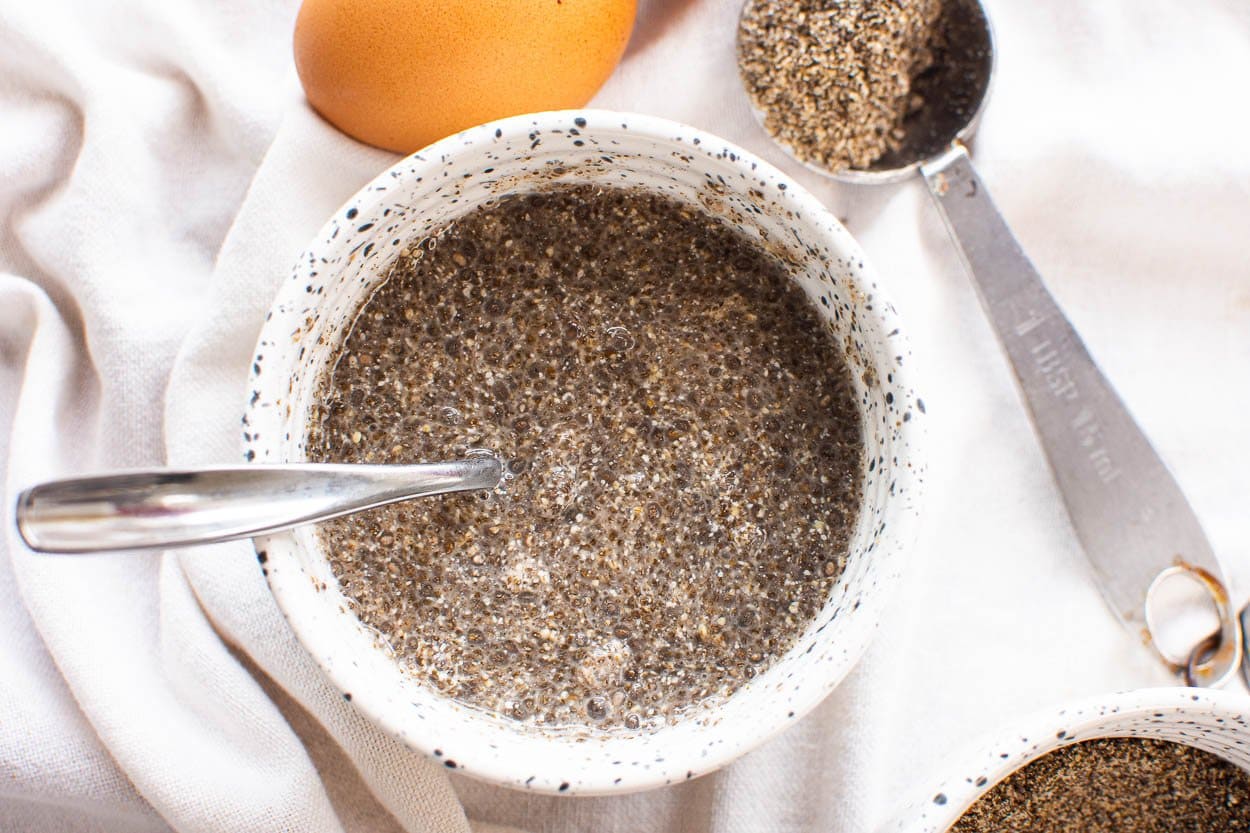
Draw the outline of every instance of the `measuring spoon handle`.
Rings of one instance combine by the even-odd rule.
[[[1146,596],[1153,582],[1164,570],[1181,565],[1207,571],[1224,588],[1221,569],[1195,514],[1175,480],[1081,341],[996,207],[962,144],[956,141],[947,152],[922,166],[921,172],[972,277],[982,303],[1008,357],[1078,537],[1097,574],[1103,594],[1121,620],[1140,634],[1145,622]],[[1219,684],[1236,668],[1236,619],[1228,608],[1226,591],[1220,613],[1225,631],[1218,655],[1205,664],[1204,684]]]
[[[155,469],[48,482],[20,493],[16,509],[17,527],[28,547],[38,552],[85,553],[217,543],[281,530],[419,496],[495,487],[502,477],[501,461],[485,454],[455,461],[406,465],[300,464],[217,467],[192,470]]]

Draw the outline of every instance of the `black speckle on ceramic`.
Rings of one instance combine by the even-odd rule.
[[[1245,696],[1219,691],[1196,691],[1190,688],[1160,688],[1131,691],[1084,700],[1066,707],[1032,715],[1021,722],[1023,729],[977,742],[960,756],[961,760],[940,784],[928,789],[881,829],[878,833],[945,833],[982,794],[1028,763],[1056,749],[1078,742],[1107,737],[1141,737],[1177,742],[1208,751],[1250,772],[1250,711]]]
[[[841,681],[866,648],[904,565],[913,534],[924,470],[919,449],[925,414],[913,384],[908,349],[897,314],[850,235],[818,201],[771,166],[715,136],[655,117],[587,110],[521,116],[466,130],[398,163],[375,179],[334,215],[304,252],[276,299],[259,338],[246,396],[244,455],[260,463],[304,460],[307,416],[317,382],[358,308],[399,253],[469,210],[509,194],[589,181],[608,187],[644,187],[697,207],[740,229],[793,267],[796,278],[841,344],[854,373],[865,433],[864,503],[846,568],[820,614],[790,652],[721,705],[691,713],[679,723],[650,733],[605,733],[583,728],[554,730],[522,726],[436,695],[397,665],[380,639],[352,616],[312,530],[305,528],[257,539],[268,555],[268,582],[286,619],[336,687],[352,694],[352,705],[408,744],[472,776],[514,787],[556,794],[589,794],[632,791],[682,780],[721,767],[803,716]]]

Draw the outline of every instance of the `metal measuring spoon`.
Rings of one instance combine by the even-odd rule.
[[[21,537],[33,551],[61,553],[85,553],[207,544],[257,536],[421,496],[497,487],[503,475],[503,464],[494,454],[472,454],[458,461],[405,465],[307,464],[256,465],[185,470],[147,470],[49,482],[26,490],[17,498],[16,519]]]
[[[1103,595],[1117,617],[1134,634],[1152,643],[1164,661],[1190,685],[1213,686],[1226,682],[1242,662],[1241,625],[1231,605],[1221,568],[1195,515],[1180,488],[1089,353],[1003,219],[973,167],[964,141],[970,138],[987,97],[994,66],[994,41],[988,18],[978,0],[944,0],[941,22],[947,42],[938,64],[916,78],[913,85],[926,104],[904,122],[903,144],[866,169],[829,171],[802,160],[784,142],[779,145],[808,168],[843,182],[873,184],[896,182],[919,170],[961,254],[986,312],[1009,359],[1076,532],[1097,575]],[[1207,591],[1219,616],[1219,630],[1183,656],[1170,655],[1158,642],[1162,624],[1152,612],[1151,598],[1175,576],[1187,576]]]

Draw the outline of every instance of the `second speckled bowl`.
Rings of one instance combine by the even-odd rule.
[[[725,220],[798,265],[796,280],[844,346],[855,382],[865,438],[864,500],[845,570],[820,613],[789,652],[723,703],[691,713],[680,722],[649,733],[534,728],[500,718],[438,695],[393,661],[384,644],[352,614],[313,530],[305,528],[256,540],[273,593],[293,629],[336,686],[372,720],[449,768],[512,787],[569,795],[636,790],[688,779],[723,765],[776,733],[814,707],[848,672],[867,646],[901,570],[913,533],[921,468],[917,446],[925,409],[913,386],[911,362],[896,313],[878,286],[859,246],[821,204],[775,168],[717,137],[660,118],[586,110],[523,116],[469,129],[402,161],[367,185],[324,226],[278,294],[257,345],[244,422],[246,459],[258,462],[303,461],[308,414],[320,376],[363,301],[379,283],[405,242],[422,238],[461,214],[502,196],[571,181],[638,187],[660,192]]]
[[[895,819],[880,829],[879,833],[945,833],[984,793],[1021,768],[1054,750],[1079,742],[1101,738],[1136,737],[1176,742],[1207,751],[1250,772],[1250,702],[1243,694],[1187,688],[1158,688],[1132,691],[1080,700],[1060,709],[1033,714],[1007,732],[981,742],[964,752],[948,770],[948,777],[917,796]]]

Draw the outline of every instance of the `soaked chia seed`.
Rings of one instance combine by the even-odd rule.
[[[822,606],[843,568],[862,490],[860,417],[841,349],[784,266],[746,237],[697,210],[645,191],[569,185],[476,209],[405,253],[363,308],[322,386],[307,446],[310,460],[398,464],[452,458],[486,447],[508,460],[509,477],[498,490],[411,501],[328,522],[319,529],[326,553],[356,614],[383,636],[400,662],[440,693],[513,719],[545,725],[636,729],[670,722],[700,704],[726,697],[791,647]]]

